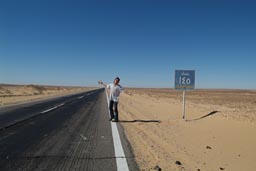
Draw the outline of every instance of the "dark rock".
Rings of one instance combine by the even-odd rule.
[[[181,165],[183,164],[179,161],[176,161],[175,164],[177,165]]]
[[[220,170],[225,170],[225,168],[221,167],[220,166]]]
[[[205,147],[208,149],[212,149],[212,147],[208,146]]]
[[[161,169],[158,165],[154,167],[154,170],[161,171],[163,170]]]
[[[197,169],[197,171],[200,171],[200,169]]]

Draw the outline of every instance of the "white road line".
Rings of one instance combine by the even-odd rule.
[[[119,134],[116,123],[115,122],[111,122],[112,134],[114,143],[114,147],[116,160],[117,167],[117,171],[129,171],[129,169],[126,159],[123,149]],[[109,99],[107,93],[107,91],[105,90],[107,98],[108,104],[109,106]]]
[[[61,104],[54,107],[41,112],[41,114],[46,113],[55,109],[64,105],[64,103]]]
[[[91,92],[86,95],[88,96],[92,94],[95,94],[97,92]]]
[[[80,99],[81,99],[85,96],[81,96],[79,97],[77,98]]]

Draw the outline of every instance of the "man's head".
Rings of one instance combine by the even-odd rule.
[[[114,80],[114,84],[116,85],[120,82],[120,78],[118,77],[117,76]]]

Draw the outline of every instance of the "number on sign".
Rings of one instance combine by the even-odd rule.
[[[189,85],[191,82],[190,78],[182,77],[180,77],[179,80],[179,84],[185,85]]]

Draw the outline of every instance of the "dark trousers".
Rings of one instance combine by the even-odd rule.
[[[118,119],[118,102],[116,102],[112,100],[110,100],[109,105],[110,115],[111,119],[119,120]]]

